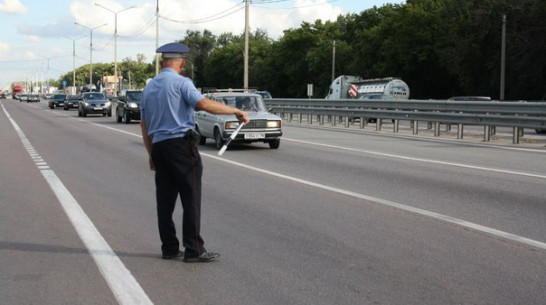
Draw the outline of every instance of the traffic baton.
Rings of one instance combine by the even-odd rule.
[[[226,150],[231,141],[235,138],[244,125],[241,121],[239,127],[235,130],[227,140],[223,146],[218,152],[218,156],[222,156],[223,154]]]

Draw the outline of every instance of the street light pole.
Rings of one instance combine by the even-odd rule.
[[[68,38],[70,37],[62,36],[67,39],[72,40],[73,44],[73,79],[72,88],[73,86],[72,94],[73,94],[77,93],[74,91],[76,86],[75,77],[75,55],[76,57],[75,48],[75,41],[85,37],[87,36],[85,35],[82,36],[74,39]]]
[[[88,29],[90,32],[90,77],[89,84],[90,88],[89,88],[91,91],[92,83],[92,68],[93,64],[92,57],[92,40],[93,34],[92,36],[93,30],[94,30],[100,27],[108,25],[107,24],[107,23],[94,27],[95,28],[90,28],[81,24],[77,22],[74,23],[77,25],[79,25],[83,27]]]
[[[114,70],[115,80],[120,79],[118,78],[117,61],[117,36],[118,38],[117,31],[117,14],[124,11],[128,10],[132,8],[136,8],[133,6],[123,9],[116,11],[110,9],[98,3],[95,3],[95,5],[107,10],[113,13],[115,17],[115,21],[114,42]]]

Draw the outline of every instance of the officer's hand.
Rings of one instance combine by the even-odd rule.
[[[152,158],[149,158],[149,164],[150,170],[155,171],[155,166],[153,162]]]
[[[235,114],[238,120],[243,123],[246,124],[250,121],[248,115],[248,113],[243,111],[239,111]]]

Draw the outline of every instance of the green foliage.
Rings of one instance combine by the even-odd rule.
[[[403,4],[390,4],[365,10],[359,14],[340,16],[334,21],[303,22],[299,28],[286,29],[282,37],[273,42],[262,29],[250,34],[249,75],[250,87],[268,90],[276,97],[306,97],[307,83],[315,84],[315,98],[324,96],[332,79],[332,65],[336,76],[342,75],[357,75],[367,78],[400,77],[410,86],[412,99],[445,98],[456,95],[484,95],[499,99],[500,85],[502,16],[506,14],[506,99],[545,99],[546,93],[546,0],[408,0]],[[241,88],[243,83],[244,34],[225,33],[216,36],[206,30],[202,32],[188,31],[181,41],[192,48],[184,74],[193,78],[198,87]],[[138,86],[144,85],[146,79],[155,75],[155,62],[146,65],[144,58],[137,56],[137,60],[125,59],[120,65],[124,79],[131,70],[132,81]],[[76,84],[87,84],[89,79],[89,65],[77,69]],[[95,64],[93,68],[96,75],[113,74],[113,64]],[[72,84],[72,73],[68,73],[60,79]],[[335,60],[333,57],[335,40]]]

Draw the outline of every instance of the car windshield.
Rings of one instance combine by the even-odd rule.
[[[104,94],[100,93],[92,93],[90,94],[86,94],[86,99],[90,100],[94,100],[105,99],[105,98]]]
[[[246,111],[263,112],[267,111],[265,105],[261,97],[253,96],[225,96],[220,98],[226,105],[234,107]]]
[[[136,92],[127,92],[127,101],[138,103],[140,103],[142,96],[142,92],[140,91]]]
[[[68,100],[76,100],[80,98],[76,95],[70,95],[65,98]]]

